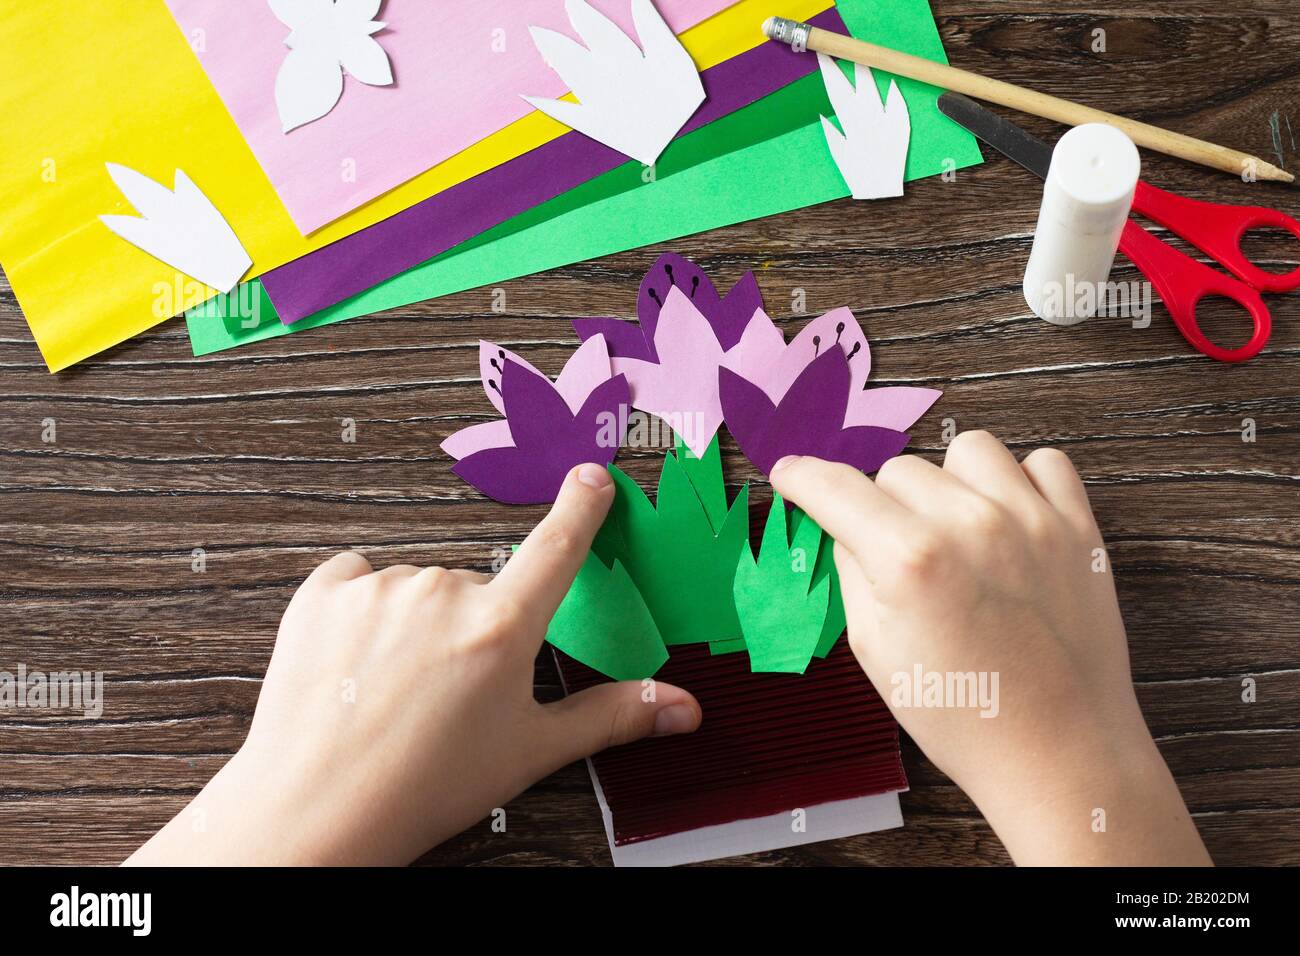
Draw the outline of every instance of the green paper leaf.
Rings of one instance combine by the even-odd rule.
[[[735,223],[772,215],[849,195],[827,148],[819,117],[834,115],[816,72],[756,102],[672,142],[660,158],[653,183],[644,181],[640,163],[629,163],[538,206],[352,298],[285,327],[268,308],[255,329],[229,328],[219,319],[186,315],[194,355],[200,355],[377,312]],[[975,138],[938,112],[936,88],[899,77],[899,87],[907,103],[912,130],[905,177],[909,181],[980,163],[981,157]],[[837,8],[853,36],[942,63],[947,59],[926,0],[839,0]],[[886,89],[891,75],[875,70],[878,85]]]
[[[765,527],[760,554],[757,561],[749,548],[743,550],[738,561],[734,584],[735,604],[749,652],[752,672],[804,673],[820,641],[828,612],[829,578],[814,584],[814,576],[823,536],[821,528],[805,517],[796,524],[792,543],[788,536],[785,501],[777,494],[773,500]]]
[[[715,533],[704,504],[681,461],[673,454],[665,454],[656,501],[653,505],[638,484],[616,467],[610,467],[617,491],[611,511],[618,524],[623,546],[616,556],[624,565],[651,612],[666,645],[733,640],[742,636],[733,598],[733,579],[735,564],[748,539],[748,486],[742,489]]]
[[[714,436],[702,458],[697,458],[683,442],[680,437],[675,435],[675,448],[678,459],[698,496],[715,533],[724,525],[728,511],[722,468],[718,435]]]
[[[668,660],[668,652],[648,608],[623,565],[616,560],[609,569],[593,551],[588,557],[552,620],[547,633],[547,641],[569,656],[615,680],[636,680],[652,676]]]
[[[823,534],[821,544],[813,574],[813,587],[829,578],[829,598],[827,614],[814,656],[818,658],[825,658],[845,631],[847,624],[843,603],[839,575],[833,556],[834,541],[830,536]],[[796,533],[800,523],[808,516],[801,510],[795,509],[790,518],[792,533]]]

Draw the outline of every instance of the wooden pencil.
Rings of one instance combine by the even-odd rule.
[[[1071,126],[1089,123],[1105,123],[1121,129],[1139,146],[1249,179],[1293,183],[1294,175],[1262,159],[1243,152],[1025,88],[788,19],[771,16],[763,25],[763,32],[768,38],[787,43],[797,50],[811,50],[889,72]]]

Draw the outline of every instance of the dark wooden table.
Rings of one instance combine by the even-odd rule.
[[[487,570],[496,550],[520,539],[543,511],[489,503],[452,476],[438,442],[487,410],[476,380],[476,340],[487,335],[554,372],[574,346],[570,316],[632,314],[637,282],[661,249],[648,248],[505,284],[506,315],[491,312],[491,290],[478,290],[200,360],[191,357],[183,325],[176,320],[67,373],[47,375],[7,285],[0,296],[0,669],[104,670],[106,708],[100,720],[0,711],[0,861],[16,863],[116,863],[179,809],[239,746],[249,724],[279,617],[294,588],[313,566],[342,547],[358,547],[375,563],[436,563]],[[1019,287],[1038,207],[1039,183],[1006,160],[991,155],[986,165],[910,185],[903,201],[841,202],[672,242],[726,286],[754,268],[772,314],[789,321],[795,289],[806,290],[809,313],[850,305],[873,341],[874,382],[940,386],[946,397],[914,430],[913,451],[938,460],[944,420],[993,431],[1022,453],[1044,445],[1067,450],[1085,477],[1114,559],[1142,707],[1215,859],[1227,864],[1300,862],[1300,296],[1272,298],[1276,327],[1269,351],[1246,366],[1220,366],[1190,351],[1158,305],[1149,329],[1100,318],[1063,331],[1028,315]],[[1138,8],[1110,2],[939,0],[933,7],[953,63],[1237,147],[1300,169],[1300,22],[1293,0],[1151,2]],[[963,864],[1008,862],[1001,845],[965,797],[905,742],[912,791],[903,798],[905,829],[739,860],[746,863]],[[511,805],[507,834],[479,826],[427,855],[428,863],[608,863],[608,853],[591,785],[578,764],[540,783]],[[1294,188],[1254,185],[1147,153],[1147,178],[1198,198],[1269,204],[1300,213]],[[1297,263],[1295,247],[1265,236],[1249,248],[1281,267]],[[755,476],[731,444],[724,462],[733,485]],[[538,664],[538,695],[556,696],[552,666]],[[649,483],[656,460],[645,456],[628,467]],[[341,441],[343,418],[356,420],[356,443]],[[192,571],[192,551],[205,550],[206,571]],[[57,441],[42,442],[45,419],[56,422]],[[1106,52],[1092,52],[1095,29],[1105,30]],[[1245,679],[1255,681],[1257,700],[1242,702]]]

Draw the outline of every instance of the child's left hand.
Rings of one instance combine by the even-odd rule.
[[[341,553],[319,567],[297,591],[284,616],[248,738],[240,750],[187,808],[127,861],[145,864],[393,864],[409,862],[425,850],[485,817],[536,781],[578,758],[650,735],[692,732],[702,719],[698,702],[683,689],[656,683],[652,702],[640,682],[604,684],[546,706],[533,698],[534,663],[551,618],[574,578],[614,498],[613,484],[604,468],[585,464],[570,474],[553,509],[494,580],[471,572],[400,566],[377,572],[357,553]]]

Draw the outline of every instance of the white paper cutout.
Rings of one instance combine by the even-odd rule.
[[[383,0],[267,0],[272,12],[291,31],[284,41],[289,50],[276,77],[275,98],[284,133],[320,118],[330,112],[340,99],[343,89],[343,70],[367,85],[386,86],[394,82],[388,54],[372,35],[385,27],[386,23],[373,20]]]
[[[892,78],[883,106],[870,68],[856,63],[855,86],[851,84],[831,57],[817,53],[825,88],[843,132],[823,115],[821,121],[830,152],[854,199],[876,199],[903,195],[903,181],[910,136],[910,119],[905,101]]]
[[[632,0],[631,9],[640,47],[617,26],[582,0],[566,0],[566,13],[586,47],[555,31],[531,26],[532,37],[545,62],[558,73],[580,102],[576,104],[560,100],[523,96],[527,102],[558,121],[648,166],[652,164],[706,98],[696,65],[650,0]]]
[[[107,172],[124,196],[141,216],[103,215],[99,217],[110,230],[127,242],[177,270],[218,291],[227,292],[235,286],[251,264],[252,260],[223,216],[183,170],[176,169],[173,190],[128,167],[106,162]]]

